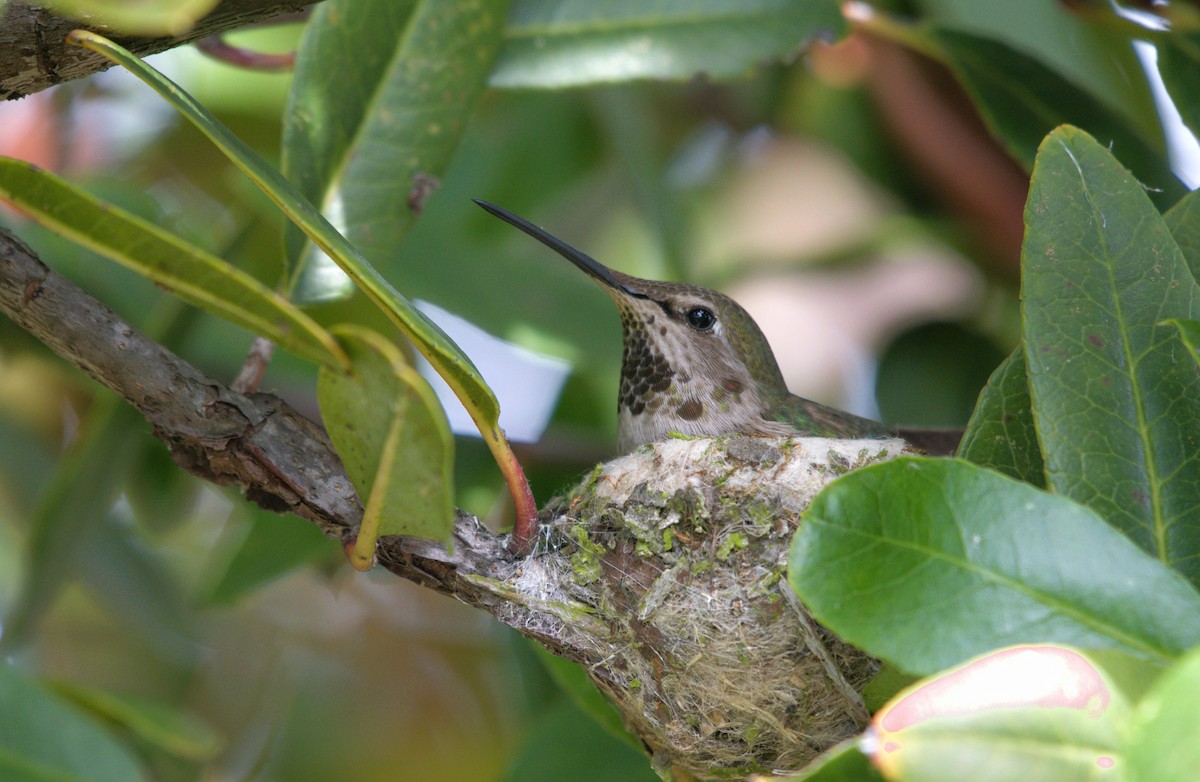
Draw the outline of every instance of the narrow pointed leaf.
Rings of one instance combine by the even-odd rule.
[[[514,540],[519,547],[527,544],[537,511],[528,483],[498,423],[500,404],[468,357],[436,324],[414,307],[307,201],[291,182],[267,164],[196,101],[167,78],[118,45],[94,33],[76,29],[68,37],[68,41],[90,49],[123,66],[156,91],[211,140],[243,172],[330,258],[344,271],[375,305],[379,307],[443,378],[471,416],[505,478],[514,502],[517,518]]]
[[[995,371],[982,391],[957,452],[958,457],[1040,487],[1044,487],[1044,465],[1035,432],[1023,349],[1018,347]]]
[[[1044,136],[1060,124],[1070,123],[1083,128],[1112,147],[1115,153],[1132,168],[1140,180],[1155,190],[1155,200],[1165,206],[1173,203],[1186,191],[1171,170],[1160,138],[1148,140],[1125,119],[1075,84],[1031,57],[994,40],[959,31],[935,30],[934,37],[949,65],[970,95],[994,135],[1013,157],[1027,169],[1032,169],[1036,153]]]
[[[0,158],[0,198],[14,205],[47,228],[137,272],[179,296],[183,300],[267,338],[307,359],[342,367],[347,359],[329,333],[285,298],[227,262],[130,213],[95,198],[45,170],[19,160]]]
[[[219,751],[221,742],[215,731],[196,717],[163,703],[136,697],[119,695],[90,687],[64,682],[54,682],[53,687],[56,692],[79,706],[108,721],[121,726],[149,744],[178,757],[199,761],[210,759]]]
[[[1051,133],[1040,150],[1027,205],[1022,290],[1025,346],[1034,414],[1050,489],[1092,508],[1160,560],[1179,569],[1194,582],[1200,581],[1200,376],[1193,362],[1184,359],[1176,330],[1160,323],[1169,319],[1200,316],[1200,292],[1174,239],[1138,181],[1100,144],[1080,130],[1066,126]]]
[[[157,92],[203,133],[279,207],[320,249],[326,253],[397,326],[447,382],[478,424],[486,440],[490,434],[497,436],[498,402],[466,355],[434,324],[388,283],[363,257],[280,172],[272,168],[202,106],[170,80],[121,47],[94,33],[78,30],[71,33],[67,40],[90,49],[123,66]]]
[[[364,565],[373,560],[375,539],[381,535],[412,535],[448,541],[454,518],[452,502],[452,439],[446,419],[432,389],[406,361],[396,345],[374,331],[355,326],[341,326],[336,332],[352,358],[352,370],[348,373],[322,368],[318,382],[318,400],[327,430],[365,506],[359,534],[361,560]]]
[[[838,3],[831,0],[672,0],[650,4],[633,0],[611,0],[602,4],[574,0],[514,1],[504,48],[490,80],[493,86],[511,88],[558,88],[641,79],[686,80],[702,73],[713,79],[741,78],[763,63],[794,58],[804,45],[820,35],[833,39],[845,28]]]
[[[431,185],[442,177],[485,83],[501,41],[508,0],[428,0],[401,2],[394,0],[328,0],[315,8],[300,49],[284,121],[283,172],[369,261],[381,268],[392,262]],[[301,301],[323,300],[349,294],[353,289],[341,274],[329,274],[330,260],[312,249],[295,225],[284,228],[288,255],[293,270],[295,297]]]
[[[829,485],[813,501],[792,544],[788,577],[800,598],[822,624],[853,644],[914,674],[928,674],[1001,645],[1050,641],[1090,648],[1119,650],[1162,661],[1169,660],[1200,640],[1200,594],[1179,574],[1163,566],[1085,507],[961,460],[904,458],[854,471]]]

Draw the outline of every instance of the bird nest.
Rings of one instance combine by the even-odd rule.
[[[906,444],[899,440],[733,437],[660,442],[597,468],[580,487],[546,507],[539,550],[521,563],[507,587],[525,608],[538,606],[543,625],[523,628],[532,636],[552,640],[556,651],[582,662],[590,678],[618,706],[627,727],[645,743],[660,774],[681,770],[700,778],[730,778],[795,771],[828,747],[863,730],[869,716],[859,692],[878,669],[878,661],[842,641],[815,622],[787,584],[787,551],[803,510],[826,483],[848,470],[903,453]]]

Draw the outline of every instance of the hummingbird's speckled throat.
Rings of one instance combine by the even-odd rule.
[[[884,425],[818,404],[790,394],[767,341],[758,326],[740,305],[722,294],[694,285],[640,279],[611,269],[523,219],[495,205],[476,200],[480,206],[558,252],[598,282],[619,308],[623,329],[623,360],[618,404],[620,448],[624,451],[667,437],[672,431],[702,437],[734,432],[774,435],[794,434],[831,437],[891,437],[894,433]]]

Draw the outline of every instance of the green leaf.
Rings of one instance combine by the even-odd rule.
[[[45,0],[41,4],[64,16],[80,20],[91,26],[105,27],[126,34],[142,36],[177,36],[187,32],[216,6],[219,0]]]
[[[819,36],[831,38],[842,33],[844,26],[838,3],[831,0],[663,0],[650,4],[633,0],[611,0],[602,4],[572,0],[520,0],[514,1],[504,46],[490,80],[495,88],[558,88],[641,79],[686,80],[702,73],[714,80],[744,77],[762,63],[794,58],[808,42]]]
[[[798,774],[780,778],[786,782],[873,782],[884,779],[870,764],[868,758],[860,748],[861,738],[857,737],[842,742],[827,750],[810,763]]]
[[[958,457],[1040,487],[1045,485],[1043,459],[1037,442],[1029,394],[1026,367],[1023,349],[1019,346],[995,371],[982,391],[957,452]]]
[[[280,295],[241,270],[130,213],[95,198],[54,175],[26,162],[0,157],[0,196],[51,230],[145,276],[190,303],[271,340],[305,358],[335,366],[345,366],[346,358],[328,332]]]
[[[331,542],[316,526],[255,508],[246,507],[248,521],[238,527],[238,540],[231,546],[232,554],[224,553],[211,570],[215,575],[212,590],[207,599],[210,605],[229,605],[258,588],[331,551]]]
[[[415,3],[392,0],[331,0],[316,6],[299,52],[283,131],[283,172],[309,201],[320,206],[336,227],[376,267],[392,262],[424,199],[423,190],[432,190],[444,173],[485,84],[502,39],[508,0],[424,0]],[[284,229],[289,259],[297,278],[293,284],[297,300],[314,301],[346,296],[353,290],[325,257],[308,245],[300,231],[290,224]]]
[[[993,134],[1012,156],[1028,170],[1032,168],[1042,138],[1057,126],[1068,123],[1084,128],[1108,145],[1132,168],[1140,180],[1155,191],[1155,199],[1164,207],[1174,203],[1186,190],[1171,171],[1160,139],[1148,140],[1133,128],[1129,122],[1076,85],[1036,60],[994,40],[957,31],[935,30],[933,36],[951,68],[971,97]]]
[[[1191,782],[1196,779],[1200,763],[1200,733],[1197,728],[1196,706],[1200,701],[1200,649],[1194,649],[1174,667],[1162,676],[1147,696],[1139,702],[1132,723],[1132,728],[1127,742],[1128,782]]]
[[[1183,254],[1194,279],[1200,280],[1200,190],[1193,190],[1182,198],[1163,215],[1168,228]]]
[[[1200,377],[1193,363],[1181,360],[1175,330],[1157,324],[1169,318],[1194,318],[1200,314],[1200,292],[1164,222],[1137,181],[1101,145],[1080,130],[1064,126],[1049,136],[1040,150],[1027,204],[1022,293],[1025,348],[1035,420],[1050,489],[1090,507],[1166,564],[1177,567],[1194,582],[1200,580]]]
[[[560,689],[575,705],[609,733],[636,750],[642,751],[642,742],[627,731],[619,710],[597,688],[588,676],[581,665],[549,652],[540,644],[531,642],[530,647]]]
[[[793,588],[818,621],[849,642],[914,674],[927,674],[993,648],[1016,643],[1052,641],[1099,649],[1118,649],[1165,662],[1200,640],[1200,594],[1180,575],[1157,562],[1089,510],[1073,502],[960,460],[906,457],[854,471],[830,484],[813,500],[793,541],[788,572]]]
[[[1012,782],[1060,782],[1064,780],[1118,780],[1124,764],[1121,739],[1131,710],[1127,699],[1100,665],[1084,653],[1058,645],[1018,646],[993,652],[920,682],[902,692],[872,719],[872,761],[888,780],[900,782]]]
[[[123,727],[147,743],[178,757],[195,761],[212,759],[220,749],[221,741],[213,729],[195,717],[159,702],[128,696],[121,696],[93,688],[65,682],[56,682],[51,685],[59,694],[98,716]]]
[[[267,164],[211,114],[174,83],[119,46],[101,36],[78,29],[68,35],[68,42],[90,49],[123,66],[156,91],[211,140],[242,171],[345,272],[376,306],[381,309],[440,375],[466,408],[501,470],[515,503],[518,526],[513,533],[517,547],[527,546],[537,507],[520,466],[499,425],[499,401],[463,351],[434,323],[398,293],[286,178]]]
[[[1158,68],[1169,93],[1185,124],[1196,134],[1200,135],[1200,81],[1196,78],[1200,70],[1200,33],[1193,32],[1189,33],[1175,32],[1156,38],[1156,46],[1158,53]]]
[[[1180,337],[1196,363],[1200,365],[1200,321],[1194,320],[1171,319],[1164,321],[1164,325],[1174,326],[1178,331]]]
[[[353,361],[350,374],[322,368],[318,381],[318,401],[327,430],[365,506],[356,549],[359,567],[369,567],[374,557],[376,539],[381,535],[412,535],[448,542],[454,521],[452,498],[452,440],[448,423],[432,389],[405,360],[398,347],[378,333],[362,327],[343,324],[335,330]]]
[[[104,392],[99,395],[85,417],[68,451],[58,465],[29,520],[30,528],[28,567],[17,600],[4,620],[0,648],[8,652],[24,645],[31,639],[65,584],[78,574],[77,564],[85,548],[87,529],[110,511],[120,494],[134,448],[139,444],[138,429],[144,425],[135,411],[114,395]]]
[[[14,776],[4,775],[5,780],[76,780],[80,782],[135,782],[146,778],[133,754],[93,720],[34,680],[7,664],[0,664],[0,771],[16,770]]]

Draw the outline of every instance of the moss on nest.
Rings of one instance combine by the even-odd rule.
[[[628,727],[647,744],[661,773],[680,768],[699,778],[742,778],[751,774],[794,771],[829,746],[862,730],[868,716],[859,693],[878,668],[877,662],[820,627],[794,597],[786,580],[786,554],[801,514],[821,486],[847,470],[902,453],[903,442],[732,436],[713,439],[676,439],[652,445],[602,466],[575,490],[547,506],[543,546],[521,566],[518,589],[558,608],[548,614],[547,634],[560,638],[572,614],[587,620],[568,629],[593,681],[618,705]]]

